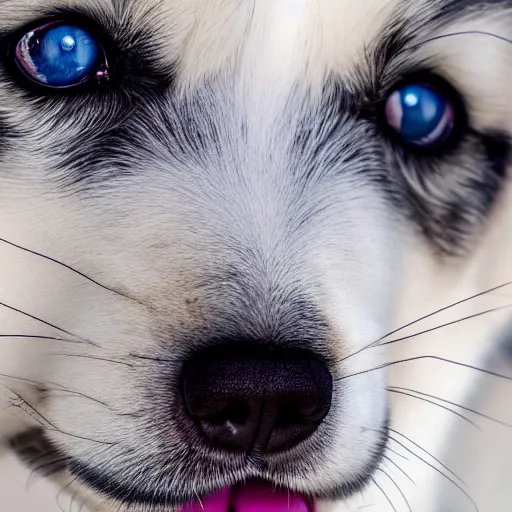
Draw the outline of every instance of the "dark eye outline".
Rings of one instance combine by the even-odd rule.
[[[38,95],[45,95],[91,92],[104,88],[112,83],[114,71],[114,59],[110,49],[113,45],[109,38],[105,33],[102,28],[85,16],[65,13],[61,14],[53,14],[36,20],[3,36],[0,41],[0,51],[2,63],[10,78],[25,89]],[[97,70],[75,84],[63,86],[51,86],[38,81],[26,73],[17,61],[16,50],[19,43],[28,33],[41,29],[63,25],[69,25],[78,27],[90,34],[96,40],[100,53]]]
[[[468,116],[464,100],[461,94],[448,81],[436,74],[426,71],[415,73],[407,75],[387,90],[381,102],[378,113],[379,123],[387,137],[394,143],[410,152],[422,155],[437,155],[455,149],[462,138],[468,127]],[[386,110],[387,102],[391,95],[402,88],[411,85],[423,85],[433,90],[443,97],[451,107],[453,114],[453,126],[451,132],[445,137],[424,145],[414,143],[405,139],[388,123],[387,119]]]
[[[42,36],[51,29],[63,26],[71,26],[79,28],[85,31],[89,35],[89,31],[84,29],[79,25],[72,24],[62,21],[53,21],[38,27],[25,33],[15,46],[14,57],[14,61],[21,73],[25,75],[27,79],[32,81],[41,86],[52,89],[67,89],[77,87],[92,80],[96,80],[100,82],[108,81],[109,69],[108,60],[102,45],[97,43],[99,54],[94,64],[92,65],[93,69],[86,75],[76,82],[65,85],[52,85],[39,80],[30,74],[20,60],[19,50],[21,42],[27,37],[37,37],[37,33],[41,32]]]

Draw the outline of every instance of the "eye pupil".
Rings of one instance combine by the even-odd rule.
[[[427,84],[411,83],[396,89],[388,98],[385,110],[386,122],[401,138],[405,142],[414,146],[431,147],[438,145],[446,141],[453,131],[454,125],[454,108],[450,101],[440,92]]]

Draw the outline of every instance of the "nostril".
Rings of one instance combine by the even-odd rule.
[[[238,425],[243,425],[248,421],[250,413],[250,408],[248,404],[241,401],[235,401],[234,403],[230,404],[222,410],[204,418],[203,421],[204,421],[213,425],[220,426],[227,423]]]
[[[289,404],[282,407],[277,416],[275,422],[275,428],[286,427],[304,422],[304,418],[301,413],[300,408],[298,404]]]

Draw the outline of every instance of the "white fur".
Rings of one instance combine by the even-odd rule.
[[[83,201],[56,188],[46,175],[56,164],[57,156],[37,153],[37,146],[60,133],[78,133],[88,120],[78,118],[53,130],[51,115],[40,119],[40,140],[27,140],[26,151],[9,153],[7,163],[0,163],[0,237],[71,265],[104,284],[121,287],[123,292],[143,303],[120,297],[49,261],[0,242],[0,300],[77,335],[72,337],[9,309],[0,307],[0,334],[23,333],[94,341],[98,346],[4,338],[0,340],[0,375],[0,387],[0,430],[6,439],[31,424],[49,421],[60,430],[78,436],[121,442],[138,449],[143,443],[151,456],[162,448],[150,438],[137,436],[140,422],[117,414],[135,412],[145,405],[140,389],[147,376],[121,365],[82,357],[87,355],[126,362],[132,354],[160,355],[162,331],[202,327],[209,307],[230,308],[229,297],[200,297],[196,309],[185,306],[184,298],[195,298],[202,274],[214,274],[221,259],[257,280],[263,279],[257,268],[248,268],[230,248],[233,242],[260,250],[269,286],[276,275],[283,286],[299,282],[309,289],[333,329],[332,351],[341,359],[378,339],[381,335],[437,309],[512,279],[512,187],[508,176],[497,204],[465,258],[440,257],[420,235],[399,220],[371,184],[360,194],[357,183],[340,176],[319,185],[308,201],[326,207],[302,232],[288,233],[288,215],[304,215],[292,192],[297,185],[286,171],[285,141],[274,139],[282,107],[291,99],[293,87],[319,86],[329,73],[349,78],[357,65],[364,65],[365,51],[398,4],[398,0],[364,2],[323,0],[297,0],[237,2],[230,0],[167,0],[141,3],[132,14],[134,25],[149,18],[159,37],[161,66],[177,62],[177,82],[185,96],[217,72],[233,78],[234,101],[249,120],[247,147],[237,153],[236,122],[226,109],[226,143],[219,166],[206,172],[190,163],[166,173],[173,161],[160,158],[166,141],[154,141],[154,157],[127,185],[101,190]],[[464,404],[479,381],[475,373],[433,359],[397,365],[348,379],[343,400],[349,412],[337,418],[338,431],[324,464],[310,477],[326,482],[336,473],[352,472],[373,446],[376,434],[368,430],[382,419],[387,398],[384,381],[442,396],[446,400]],[[498,128],[512,134],[510,93],[512,49],[505,43],[477,35],[436,41],[417,51],[456,84],[468,99],[471,120],[478,129]],[[366,371],[386,362],[429,354],[483,367],[510,313],[504,310],[389,346],[389,350],[367,350],[345,361],[340,369],[349,374]],[[457,426],[456,417],[406,397],[390,396],[393,426],[441,458],[449,433]],[[409,471],[417,486],[399,479],[414,512],[435,511],[434,470],[413,460]],[[509,304],[509,295],[488,294],[398,332],[402,337],[481,311]],[[43,0],[3,0],[0,28],[13,28],[30,21],[48,7],[81,5],[85,0],[71,2]],[[37,106],[0,81],[0,112],[22,129],[32,124]],[[378,511],[392,510],[379,489],[371,484],[363,494],[341,503],[318,503],[318,512],[339,512],[372,503]],[[484,30],[512,37],[510,18],[484,14],[451,25],[443,31]],[[78,438],[61,434],[47,424],[49,435],[71,455],[97,462],[103,448]],[[13,391],[20,393],[44,414],[45,421],[13,406]],[[401,509],[406,510],[395,487],[379,472],[374,479]],[[90,509],[114,510],[117,505],[94,496],[89,502]],[[26,380],[47,384],[52,391],[44,401]],[[80,398],[80,392],[108,403],[111,408]],[[155,13],[145,18],[146,4],[157,5]],[[87,0],[110,9],[109,0]],[[305,479],[297,484],[307,489],[310,482]]]

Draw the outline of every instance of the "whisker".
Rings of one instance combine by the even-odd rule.
[[[397,511],[394,505],[387,494],[386,494],[382,488],[377,482],[374,477],[371,477],[371,479],[375,485],[383,495],[391,507],[394,512],[398,512]]]
[[[405,460],[409,462],[410,462],[410,459],[405,456],[397,451],[393,449],[388,446],[387,449],[387,450]]]
[[[67,393],[71,395],[75,395],[92,401],[102,405],[110,409],[112,408],[106,403],[98,399],[92,397],[83,393],[70,389],[60,384],[51,382],[46,383],[35,381],[33,380],[0,373],[0,379],[3,378],[29,384],[42,388],[47,391],[58,392],[62,392]],[[5,386],[4,386],[7,390],[11,392],[11,389]],[[51,388],[50,385],[56,386]]]
[[[126,366],[130,368],[134,368],[132,364],[112,359],[95,356],[91,356],[82,354],[76,354],[54,353],[49,353],[50,356],[63,357],[78,358],[95,360],[96,361],[102,361],[114,364]]]
[[[435,471],[455,485],[463,492],[465,491],[454,481],[442,471],[431,464],[429,462],[406,446],[390,434],[391,432],[397,435],[401,436],[414,446],[430,457],[446,471],[459,481],[463,485],[467,488],[467,484],[453,471],[445,464],[427,450],[400,432],[391,428],[387,428],[386,431],[389,439]],[[380,434],[380,433],[384,432],[380,429],[369,429]],[[386,450],[392,451],[388,444]]]
[[[390,386],[391,388],[402,391],[408,392],[427,397],[443,402],[471,413],[488,420],[503,426],[510,428],[512,428],[512,424],[507,423],[472,409],[450,401],[439,397],[434,395],[427,394],[413,389]]]
[[[168,359],[156,357],[137,355],[139,354],[130,353],[128,357],[130,358],[143,360],[144,361],[148,361],[160,363],[173,363],[174,361]]]
[[[482,432],[482,428],[470,419],[454,410],[428,399],[420,397],[408,392],[400,390],[397,388],[387,387],[388,391],[399,395],[406,396],[431,404],[450,412],[459,417],[473,426]]]
[[[433,456],[430,452],[408,437],[401,433],[393,429],[389,428],[389,431],[395,434],[400,436],[417,448],[430,457],[445,470],[449,473],[466,487],[467,485],[458,475],[439,459]],[[419,458],[419,456],[414,452],[413,452],[404,445],[399,442],[396,438],[390,436],[394,441],[416,457]]]
[[[7,374],[0,373],[0,378],[3,378],[16,381],[43,387],[43,384],[40,382],[25,378],[12,376]],[[6,387],[7,391],[11,391],[10,389]]]
[[[0,238],[0,242],[4,243],[28,253],[42,258],[48,261],[56,264],[82,277],[88,281],[107,291],[108,291],[143,305],[140,301],[117,290],[109,287],[99,282],[87,275],[60,261],[56,259],[35,251],[19,245],[2,238]]]
[[[492,293],[496,291],[507,287],[512,285],[512,280],[501,285],[496,286],[483,291],[461,300],[457,301],[432,312],[423,316],[400,327],[390,332],[379,339],[378,342],[398,332],[416,324],[431,317],[465,303],[475,299]]]
[[[445,478],[461,491],[468,499],[472,504],[477,512],[479,510],[476,504],[469,494],[465,491],[463,487],[456,482],[455,480],[435,466],[427,461],[395,438],[390,435],[390,439],[401,446],[412,454],[439,474]],[[452,474],[460,481],[466,486],[466,484],[454,473],[437,459],[430,454],[423,448],[402,434],[394,430],[390,429],[390,431],[402,436],[410,442],[421,450],[427,453],[443,467]]]
[[[383,364],[368,370],[366,370],[334,379],[335,381],[339,381],[365,374],[378,370],[404,363],[425,360],[433,360],[452,364],[464,368],[472,370],[494,377],[510,381],[512,381],[512,377],[501,374],[488,370],[438,356],[426,355],[422,356],[418,356],[395,361]]]
[[[392,483],[397,489],[403,498],[406,504],[409,511],[409,512],[413,512],[408,501],[405,495],[401,489],[391,476],[382,468],[377,468],[377,471],[379,471],[383,473]]]
[[[48,425],[55,431],[67,436],[103,445],[111,446],[117,444],[117,443],[96,440],[74,434],[69,433],[60,429],[46,418],[34,407],[25,399],[17,393],[12,390],[8,388],[11,393],[18,398],[23,405],[31,411],[39,418],[43,421],[40,424],[48,430]],[[30,416],[34,419],[36,419],[27,412],[22,405],[18,405],[14,404],[14,406],[19,408]]]
[[[449,326],[458,324],[463,322],[469,320],[483,316],[506,309],[510,309],[512,305],[504,306],[487,310],[458,319],[420,332],[385,342],[374,345],[379,347],[393,344],[420,336],[421,335],[433,332]]]
[[[374,346],[381,346],[380,342],[389,337],[397,333],[422,321],[460,305],[475,299],[512,285],[512,281],[493,287],[484,291],[450,304],[423,316],[389,332],[378,339],[350,354],[339,361],[339,363],[343,362],[357,355],[365,350]]]
[[[5,308],[37,321],[42,324],[57,330],[78,339],[87,344],[90,344],[97,347],[98,345],[88,340],[86,340],[70,332],[65,330],[38,317],[25,312],[17,308],[2,302],[0,302],[0,306],[5,307]]]
[[[61,392],[87,399],[94,402],[99,404],[111,410],[112,410],[111,406],[105,402],[80,392],[75,391],[64,387],[60,386],[56,388],[51,388],[47,387],[46,390],[54,392]]]
[[[389,436],[389,438],[415,457],[419,459],[428,464],[428,462],[423,460],[419,455],[397,440],[389,434],[391,432],[401,436],[413,445],[419,449],[430,457],[444,469],[463,484],[463,485],[467,487],[467,484],[454,472],[447,466],[425,449],[403,434],[393,429],[388,427],[386,430]],[[368,429],[380,434],[384,431],[381,429]],[[386,450],[392,450],[388,445]],[[437,468],[432,468],[437,470]]]
[[[32,335],[10,334],[1,334],[0,339],[30,339],[39,340],[58,341],[71,343],[78,344],[83,344],[83,342],[66,338],[62,338],[47,336]]]
[[[417,485],[416,484],[408,474],[392,459],[386,455],[384,454],[382,457],[389,462],[403,474],[409,481],[415,485]]]

